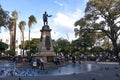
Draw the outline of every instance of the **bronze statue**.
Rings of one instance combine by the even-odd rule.
[[[43,15],[43,19],[44,25],[48,25],[48,17],[51,17],[53,15],[48,15],[46,11],[45,12]]]

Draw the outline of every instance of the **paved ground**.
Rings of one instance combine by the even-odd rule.
[[[63,75],[49,76],[51,75],[45,76],[21,76],[23,77],[16,76],[18,77],[14,76],[8,76],[4,78],[0,78],[0,80],[120,80],[120,65],[119,65],[115,63],[109,63],[104,62],[96,64],[100,67],[99,68],[95,70],[83,73],[75,73],[67,75]],[[89,63],[88,61],[87,63]],[[92,64],[94,64],[93,62]]]

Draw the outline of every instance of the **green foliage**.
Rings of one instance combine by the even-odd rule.
[[[29,32],[29,53],[31,54],[30,50],[31,52],[30,45],[31,47],[30,40],[30,28],[33,26],[31,25],[37,23],[36,18],[35,19],[34,15],[31,15],[29,18],[28,22]]]
[[[104,46],[105,49],[112,47],[112,43],[110,42],[108,38],[105,38],[102,46]]]
[[[33,38],[30,42],[31,46],[30,44],[30,49],[31,53],[36,53],[38,50],[39,42],[39,38]],[[24,49],[24,50],[28,50],[29,48],[29,40],[26,40],[24,44],[24,46],[23,48],[23,44],[20,44],[19,47],[21,49],[25,48]]]
[[[98,46],[94,47],[91,49],[91,52],[95,53],[93,52],[98,53],[105,51],[104,50],[104,49]]]
[[[5,53],[11,56],[15,56],[16,54],[14,50],[7,50]]]
[[[84,35],[82,35],[77,39],[73,41],[72,40],[72,45],[75,51],[81,51],[86,52],[87,48],[92,47],[94,44],[94,39],[92,34],[90,33],[86,33],[88,32],[84,33]],[[84,50],[83,51],[83,49],[84,49]]]
[[[118,36],[120,35],[119,30],[120,32],[120,26],[119,28],[120,23],[118,19],[120,18],[120,0],[89,0],[86,6],[85,12],[85,16],[79,20],[77,22],[76,20],[75,26],[79,26],[81,27],[77,30],[76,31],[75,33],[78,33],[78,31],[80,35],[80,32],[84,30],[88,31],[101,32],[105,34],[112,42],[113,47],[114,49],[114,53],[118,53],[117,50],[117,44]],[[85,23],[84,24],[84,25],[81,24]]]
[[[25,21],[23,21],[19,22],[19,25],[18,25],[22,33],[24,31],[26,23]]]
[[[27,39],[24,43],[24,48],[25,50],[29,49],[29,45],[30,41],[28,40]],[[23,44],[22,43],[22,45],[23,45]]]
[[[31,42],[30,41],[31,46],[30,44],[31,52],[32,53],[36,53],[38,51],[38,47],[40,42],[38,41],[41,39],[37,38],[33,38]]]
[[[71,52],[72,49],[71,48],[70,42],[68,40],[61,38],[60,38],[56,41],[56,45],[54,47],[54,51],[57,53],[61,52],[65,54],[64,55]]]
[[[37,23],[36,18],[35,19],[34,15],[31,15],[29,18],[28,24],[29,28],[33,25],[31,24]]]
[[[8,49],[8,44],[4,43],[5,42],[0,42],[0,53],[6,51],[4,50]]]
[[[11,14],[13,19],[15,19],[16,22],[18,18],[18,12],[15,10],[11,12],[13,13]]]
[[[9,12],[4,10],[1,6],[0,4],[0,27],[4,26],[5,28],[7,25],[8,20],[9,18],[9,14],[8,16]]]
[[[23,46],[22,44],[23,54],[24,57],[24,31],[26,23],[25,21],[23,21],[19,22],[19,25],[18,25],[20,29],[22,36],[22,42]]]

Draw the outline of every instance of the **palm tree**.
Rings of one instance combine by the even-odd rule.
[[[16,51],[15,50],[16,45],[15,47],[16,41],[16,23],[18,22],[16,22],[18,18],[18,14],[17,11],[13,11],[11,15],[13,16],[11,17],[10,17],[8,22],[8,26],[10,33],[10,50]]]
[[[32,14],[29,18],[28,24],[29,30],[29,54],[30,52],[30,29],[32,26],[32,24],[37,23],[36,19]]]
[[[10,50],[14,50],[13,44],[14,42],[13,38],[14,40],[14,30],[13,25],[15,20],[14,19],[10,17],[8,21],[8,27],[10,34]]]
[[[18,18],[18,14],[17,11],[13,11],[12,14],[13,19],[15,20],[13,25],[14,27],[14,38],[13,43],[14,41],[13,45],[13,49],[15,52],[16,44],[15,46],[16,42],[16,26]]]
[[[20,23],[19,21],[19,26],[22,36],[22,41],[23,39],[22,43],[23,55],[24,57],[24,31],[26,23],[25,21],[21,21]]]

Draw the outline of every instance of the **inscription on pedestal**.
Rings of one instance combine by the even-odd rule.
[[[50,37],[48,36],[46,36],[45,41],[45,45],[47,50],[50,50],[51,45],[50,41]]]

